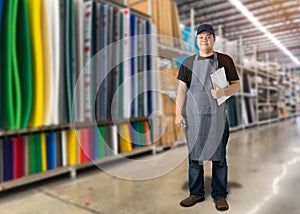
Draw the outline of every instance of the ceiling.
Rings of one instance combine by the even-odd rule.
[[[213,25],[215,30],[221,27],[223,36],[229,40],[237,40],[241,37],[243,42],[243,46],[246,53],[256,48],[258,60],[265,60],[267,56],[270,61],[274,61],[287,66],[300,67],[300,65],[296,65],[289,56],[288,56],[273,43],[256,27],[233,5],[227,0],[173,0],[177,3],[181,22],[185,26],[191,26],[191,8],[194,8],[194,25],[197,26],[203,23],[207,23]],[[272,34],[300,61],[300,0],[240,0],[247,8],[268,30]]]

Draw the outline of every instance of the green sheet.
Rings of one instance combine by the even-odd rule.
[[[32,103],[32,73],[31,54],[30,37],[29,28],[28,13],[25,0],[19,0],[18,12],[17,31],[17,51],[18,63],[21,87],[22,108],[21,113],[21,122],[20,127],[25,128],[27,127],[30,115]]]
[[[1,111],[2,115],[2,127],[6,129],[13,129],[20,128],[21,124],[21,94],[19,73],[18,68],[17,53],[16,40],[17,18],[18,0],[12,0],[4,2],[2,21],[1,40],[1,70],[5,71],[7,72],[1,72],[1,91],[2,107]]]

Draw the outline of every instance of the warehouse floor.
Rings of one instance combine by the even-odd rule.
[[[210,196],[211,167],[209,162],[205,162],[206,200],[190,208],[180,207],[179,202],[188,195],[187,182],[187,174],[186,147],[181,146],[153,156],[144,156],[138,161],[140,168],[134,162],[113,164],[105,168],[107,173],[95,167],[88,170],[81,171],[76,179],[71,179],[67,176],[63,176],[3,192],[0,193],[0,206],[1,214],[11,213],[62,213],[83,214],[87,213],[120,214],[143,213],[149,214],[190,213],[204,213],[208,214],[221,213],[215,209],[213,201]],[[223,213],[244,214],[296,214],[300,213],[299,197],[300,187],[300,117],[231,133],[228,149],[229,179],[229,190],[228,201],[230,205],[230,210]],[[155,162],[155,166],[149,169],[149,174],[145,176],[144,172],[148,165],[142,161],[150,161],[154,159],[159,160]],[[142,178],[147,180],[136,181]],[[165,169],[161,171],[157,169]]]

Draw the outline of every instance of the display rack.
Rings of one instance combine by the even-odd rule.
[[[43,169],[43,171],[28,174],[28,172],[20,177],[0,181],[0,191],[2,191],[19,186],[42,180],[48,178],[59,175],[69,173],[72,178],[76,177],[77,170],[96,165],[118,160],[121,157],[131,157],[139,154],[150,153],[154,154],[156,152],[155,147],[151,141],[151,137],[150,135],[147,145],[139,145],[131,151],[119,153],[101,158],[96,160],[92,160],[81,163],[76,162],[71,164],[69,162],[59,166],[53,169]],[[140,117],[134,117],[122,119],[114,120],[99,120],[94,123],[86,122],[81,122],[69,123],[53,125],[46,125],[32,128],[8,130],[0,129],[0,140],[5,139],[19,137],[25,137],[33,135],[38,135],[42,133],[57,132],[69,131],[71,130],[76,131],[83,129],[91,129],[94,127],[98,127],[117,126],[125,124],[148,123],[152,123],[150,122],[154,119],[147,116]],[[112,6],[120,8],[129,8],[125,5],[116,1],[98,0],[93,2],[99,2],[111,5]],[[130,12],[144,19],[149,20],[149,16],[133,9],[131,9]],[[142,130],[146,132],[147,131],[142,128],[136,131],[138,132]],[[0,178],[3,179],[2,174],[1,174]],[[78,158],[77,154],[73,154]],[[73,143],[78,144],[77,142],[71,142]],[[80,149],[78,146],[77,151]],[[66,149],[65,147],[60,149]],[[2,146],[1,151],[2,153]]]
[[[240,106],[241,116],[241,120],[239,120],[238,128],[239,127],[245,128],[250,127],[256,125],[257,118],[255,109],[257,100],[256,86],[255,81],[256,74],[255,70],[251,69],[248,68],[243,65],[237,64],[236,66],[238,71],[240,75],[241,85],[240,93],[241,102]]]
[[[290,81],[284,81],[283,78],[286,77],[285,72],[276,62],[270,62],[268,59],[268,54],[265,55],[265,61],[257,61],[256,46],[251,51],[244,53],[242,47],[240,53],[241,57],[240,64],[238,66],[241,71],[242,81],[243,100],[251,100],[252,103],[247,107],[252,109],[251,114],[247,108],[243,108],[243,115],[254,115],[255,119],[252,124],[247,123],[247,120],[243,120],[243,124],[245,128],[255,125],[260,125],[267,124],[278,121],[281,117],[279,112],[285,112],[281,114],[286,114],[287,109],[285,105],[286,98],[285,96],[287,88],[286,87],[290,88]],[[245,61],[245,54],[248,57]],[[242,40],[240,37],[240,42],[242,45]]]
[[[175,145],[179,146],[183,144],[185,146],[185,139],[184,130],[179,128],[175,124],[175,113],[176,105],[175,103],[177,91],[177,77],[178,69],[176,63],[176,57],[191,55],[191,53],[178,49],[162,44],[158,44],[158,67],[160,75],[160,80],[161,92],[163,111],[163,115],[161,119],[161,124],[165,124],[161,131],[164,132],[160,142],[158,142],[157,146],[157,151],[162,151],[170,148]]]
[[[136,155],[146,154],[147,153],[152,154],[155,150],[154,146],[150,146],[152,147],[141,148],[137,149],[132,152],[128,153],[124,153],[123,152],[121,156],[112,156],[86,163],[70,166],[60,167],[54,170],[50,170],[45,172],[39,173],[21,178],[3,182],[0,183],[0,192],[3,191],[13,188],[14,188],[27,184],[29,184],[43,180],[53,177],[65,174],[69,174],[72,179],[76,178],[77,174],[77,171],[83,169],[96,166],[101,167],[102,164],[110,163],[111,162],[121,160],[125,157],[126,158],[133,157]]]
[[[257,94],[258,92],[257,113],[258,123],[261,124],[274,122],[278,120],[279,119],[278,110],[278,92],[277,83],[278,81],[277,76],[277,72],[278,68],[276,64],[272,64],[266,60],[262,65],[258,63],[256,64],[261,66],[257,68]]]
[[[279,91],[279,109],[280,119],[286,119],[294,116],[298,116],[299,114],[299,109],[300,105],[299,100],[299,75],[296,70],[295,68],[288,68],[284,67],[280,70],[279,75],[278,85]]]

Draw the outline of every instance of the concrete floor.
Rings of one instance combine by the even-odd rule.
[[[90,213],[119,214],[144,213],[148,214],[191,213],[203,213],[208,214],[221,213],[215,210],[214,203],[210,196],[211,167],[209,162],[205,162],[206,186],[206,200],[190,208],[183,208],[179,206],[179,202],[188,195],[187,182],[187,174],[186,147],[179,147],[154,156],[147,156],[138,161],[138,168],[134,162],[113,164],[107,168],[108,173],[101,171],[95,167],[81,172],[76,179],[71,179],[66,176],[62,176],[34,184],[0,193],[0,213],[26,213],[61,213],[86,214]],[[299,199],[300,187],[300,118],[274,123],[231,133],[228,149],[229,179],[229,194],[228,199],[230,206],[230,210],[223,213],[244,214],[300,214],[300,208]],[[145,161],[150,161],[154,163],[150,168]],[[149,179],[137,181],[133,179],[140,179]]]

